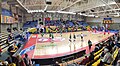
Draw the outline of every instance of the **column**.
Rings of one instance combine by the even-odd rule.
[[[44,26],[45,24],[45,15],[46,15],[44,11],[42,14],[42,20]]]
[[[75,16],[75,20],[78,20],[78,13],[76,13]]]
[[[16,14],[18,15],[19,12],[17,11],[19,11],[17,6],[16,8]],[[17,29],[19,29],[18,22],[16,24]],[[19,20],[19,17],[18,18]]]

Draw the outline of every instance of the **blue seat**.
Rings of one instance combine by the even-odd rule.
[[[35,66],[41,66],[39,64],[35,64]]]

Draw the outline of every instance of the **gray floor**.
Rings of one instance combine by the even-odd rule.
[[[0,60],[4,60],[8,58],[6,57],[9,57],[9,55],[7,51],[5,51],[4,53],[3,51],[1,58],[0,56]]]

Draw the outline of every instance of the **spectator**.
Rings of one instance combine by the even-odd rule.
[[[120,66],[120,59],[119,61],[118,59],[117,64],[116,66]]]
[[[6,61],[4,61],[3,64],[3,66],[8,66],[8,62]]]
[[[94,56],[93,53],[90,53],[89,60],[91,60],[89,61],[94,60]]]
[[[9,57],[4,61],[7,61],[10,65],[12,63],[12,59]]]
[[[88,45],[90,50],[92,45],[92,44],[91,40],[88,40]]]
[[[18,43],[17,47],[20,48],[22,44],[20,43]]]
[[[20,31],[22,31],[22,28],[20,28]]]
[[[16,48],[17,48],[16,44],[17,44],[16,40],[13,45],[15,49]]]
[[[0,61],[0,66],[3,66],[3,64],[1,60]]]
[[[26,65],[27,66],[32,66],[32,64],[31,59],[27,56],[29,55],[25,54],[24,61]]]
[[[26,66],[24,61],[22,57],[19,55],[17,55],[16,58],[17,58],[16,62],[16,66]]]
[[[115,45],[120,48],[120,42],[119,40],[117,44],[115,44]]]
[[[120,40],[120,36],[119,33],[117,37],[119,38],[117,40],[119,41]]]
[[[13,63],[17,63],[17,58],[15,56],[11,56],[12,62]]]
[[[13,50],[15,50],[19,48],[16,46],[17,42],[14,42],[13,46]]]
[[[18,49],[17,45],[16,47],[16,42],[14,42],[13,46],[11,48],[10,53],[11,55],[15,53]]]
[[[120,61],[120,49],[119,47],[118,54],[118,58]]]
[[[8,65],[10,66],[16,66],[16,64],[15,63],[11,63],[11,64]]]
[[[12,33],[8,35],[8,39],[11,40],[15,39],[14,38],[12,34]]]
[[[100,58],[103,58],[105,54],[103,50],[102,53],[100,56]]]
[[[113,47],[108,44],[105,45],[107,45],[106,47],[110,52],[112,48]]]
[[[27,39],[27,37],[23,36],[22,38],[24,39],[21,41],[25,42]]]
[[[96,44],[94,51],[95,52],[96,52],[100,49],[98,44],[97,46]]]
[[[10,44],[8,39],[7,38],[6,43],[9,47]]]
[[[7,28],[7,31],[11,33],[12,32],[10,28]]]
[[[102,60],[102,58],[103,58],[105,54],[108,50],[109,49],[105,48],[100,56]]]
[[[2,49],[0,45],[0,57],[2,53]]]
[[[85,57],[82,61],[81,64],[84,65],[88,62],[89,62],[89,59],[86,55]]]
[[[13,46],[13,45],[8,48],[8,52],[9,52],[14,49]]]
[[[112,54],[108,51],[110,50],[106,50],[106,52],[103,58],[104,59],[101,59],[100,65],[106,64],[110,64],[111,63],[113,59]]]
[[[52,66],[60,66],[57,61],[56,61],[54,65]]]

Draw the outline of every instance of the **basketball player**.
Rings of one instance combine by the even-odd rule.
[[[51,40],[52,34],[52,33],[49,33],[49,37]]]
[[[71,39],[71,35],[70,33],[69,40],[71,42],[72,42]]]
[[[48,28],[48,33],[50,33],[50,29],[51,30],[49,25]]]
[[[44,32],[44,28],[43,27],[40,29],[40,33],[43,33]]]
[[[53,42],[54,37],[53,33],[51,33],[51,36]]]
[[[105,36],[106,34],[105,30],[104,29],[103,32]]]
[[[41,33],[41,37],[45,36],[44,35],[44,33]]]
[[[75,33],[73,37],[74,39],[74,43],[76,39]]]
[[[110,34],[110,31],[108,29],[108,34]]]
[[[38,24],[37,26],[37,30],[38,34],[41,28],[40,26],[42,26]]]
[[[60,30],[60,35],[62,38],[62,27]]]
[[[60,28],[56,27],[56,33],[58,33],[58,29]]]
[[[80,37],[81,35],[81,41],[83,41],[83,34],[81,33]]]

